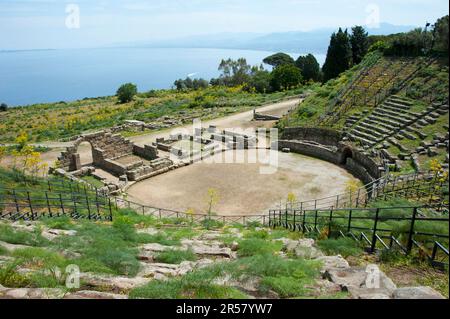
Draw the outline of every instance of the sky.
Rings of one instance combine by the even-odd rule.
[[[423,26],[427,21],[432,22],[449,12],[448,0],[214,0],[21,0],[0,0],[0,50],[95,47],[127,42],[147,41],[196,35],[236,32],[265,33],[293,31],[305,31],[314,29],[356,25],[375,25],[382,22],[398,25]]]

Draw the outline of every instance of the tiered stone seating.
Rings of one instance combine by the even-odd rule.
[[[414,123],[417,119],[418,115],[409,111],[413,103],[410,101],[397,96],[393,96],[380,106],[374,109],[374,111],[366,117],[361,119],[362,120],[352,123],[356,124],[347,134],[351,140],[358,141],[363,145],[369,148],[385,140],[389,137],[394,135],[401,131],[404,127]],[[407,132],[401,132],[407,134]]]

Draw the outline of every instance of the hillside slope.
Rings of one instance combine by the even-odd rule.
[[[373,52],[368,54],[362,63],[345,72],[338,78],[330,81],[320,87],[300,105],[298,109],[280,121],[279,127],[311,126],[331,128],[342,132],[345,140],[353,143],[358,147],[381,157],[391,169],[403,172],[430,168],[431,160],[436,159],[447,167],[448,159],[448,63],[445,58],[419,57],[387,57],[378,52]]]

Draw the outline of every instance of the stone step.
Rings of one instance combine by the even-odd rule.
[[[410,110],[410,106],[405,105],[397,103],[391,100],[387,100],[389,101],[386,101],[382,104],[393,108],[395,108],[393,109],[408,111]]]
[[[383,112],[377,110],[373,112],[373,115],[389,120],[391,120],[394,122],[399,123],[400,126],[411,124],[412,124],[413,120],[409,120],[401,117],[397,115],[387,114]]]
[[[354,136],[362,138],[367,140],[371,142],[372,143],[376,143],[379,139],[376,137],[370,134],[362,132],[357,130],[353,130],[352,133]]]
[[[391,119],[384,116],[372,115],[368,117],[370,120],[374,120],[378,122],[384,123],[396,128],[399,128],[403,126],[403,123],[397,122],[399,121],[391,120]]]
[[[353,130],[354,132],[355,130],[361,132],[371,135],[372,135],[378,139],[383,139],[385,136],[385,134],[383,134],[377,131],[372,127],[365,127],[361,125],[357,125]]]
[[[378,121],[379,120],[369,119],[369,118],[365,120],[365,122],[371,124],[381,127],[385,128],[387,130],[392,133],[393,132],[398,129],[398,125],[391,125],[384,122]]]
[[[370,147],[375,144],[373,142],[368,140],[364,138],[358,137],[352,134],[348,134],[348,136],[350,139],[350,140],[354,141],[358,141],[362,143],[364,145],[370,146]]]
[[[399,104],[410,106],[414,105],[413,104],[413,101],[410,100],[403,97],[396,95],[394,95],[390,97],[389,100]]]
[[[364,120],[363,122],[359,123],[359,125],[358,126],[373,130],[383,135],[388,135],[392,133],[392,129],[389,129],[382,127],[379,126],[378,123],[368,120]]]
[[[418,117],[422,115],[421,113],[411,112],[407,110],[399,109],[396,108],[388,105],[384,105],[384,104],[380,106],[379,109],[384,109],[389,111],[394,112],[398,114],[404,114],[413,117],[417,118]]]
[[[403,120],[406,122],[412,122],[416,120],[416,117],[414,117],[401,113],[400,113],[397,111],[386,110],[381,108],[378,108],[372,113],[376,114],[380,114],[390,116],[399,119]]]

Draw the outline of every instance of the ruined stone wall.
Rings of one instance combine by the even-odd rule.
[[[149,145],[144,145],[144,147],[138,146],[139,145],[134,145],[133,150],[133,154],[134,154],[143,158],[147,160],[151,161],[157,158],[158,156],[157,148]]]
[[[133,153],[133,143],[119,135],[115,135],[113,134],[102,131],[95,133],[82,135],[75,141],[73,146],[67,148],[58,159],[62,168],[71,171],[80,169],[79,155],[77,153],[79,145],[84,142],[90,143],[92,147],[94,164],[100,166],[109,165],[104,161],[107,159],[115,159]]]
[[[319,144],[313,144],[305,142],[299,141],[290,141],[282,140],[278,142],[278,146],[280,150],[285,148],[289,148],[291,152],[297,153],[313,157],[336,164],[339,164],[340,154],[336,151]]]
[[[353,175],[358,178],[366,185],[370,183],[376,179],[375,177],[370,174],[366,168],[359,163],[354,160],[355,159],[349,158],[348,157],[346,164],[345,163],[345,168]]]
[[[325,145],[337,145],[342,138],[342,134],[339,132],[331,129],[319,128],[299,127],[294,128],[285,128],[282,135],[281,140],[303,140],[316,142]]]

